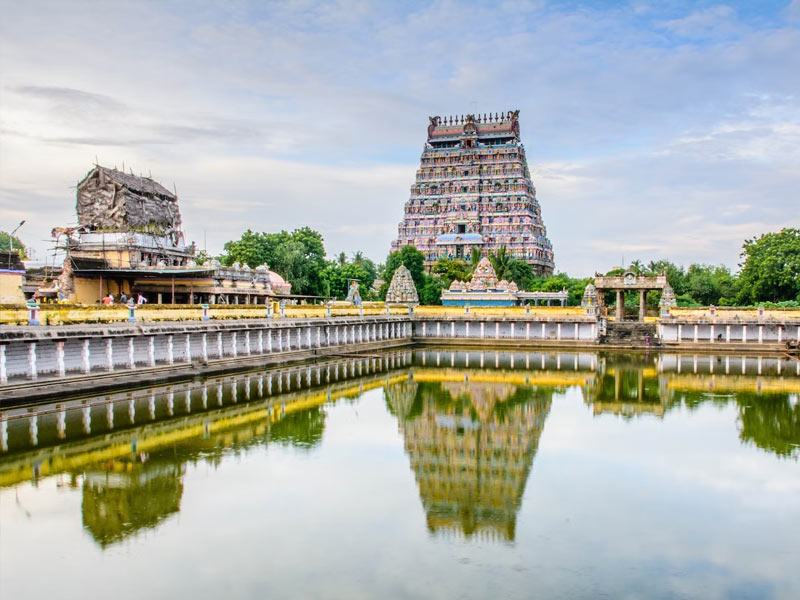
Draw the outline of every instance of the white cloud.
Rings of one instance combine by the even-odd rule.
[[[529,3],[463,5],[444,1],[412,7],[387,3],[238,3],[224,8],[193,3],[112,4],[99,11],[94,3],[30,3],[7,6],[0,36],[0,227],[27,217],[22,240],[43,250],[49,229],[74,220],[74,185],[96,160],[146,173],[179,191],[188,238],[200,241],[205,233],[212,252],[247,227],[266,231],[310,225],[323,230],[329,252],[362,250],[377,261],[384,259],[413,181],[429,115],[521,108],[522,134],[559,269],[585,274],[619,261],[618,247],[649,249],[684,262],[736,263],[742,239],[761,232],[750,229],[798,223],[800,119],[800,32],[779,20],[761,27],[723,6],[684,13],[655,4],[599,10]]]

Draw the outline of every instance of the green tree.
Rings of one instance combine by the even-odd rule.
[[[289,240],[276,248],[273,260],[272,268],[292,284],[293,292],[301,294],[308,292],[309,284],[309,278],[308,267],[305,256],[305,248],[302,243],[296,240]]]
[[[441,296],[444,285],[444,281],[437,277],[425,276],[424,284],[418,292],[421,304],[426,305],[436,305],[441,304]]]
[[[532,268],[527,262],[513,258],[508,267],[506,278],[510,281],[516,282],[520,290],[528,290],[531,286],[536,278],[535,274]]]
[[[425,283],[424,260],[424,254],[413,246],[405,246],[398,251],[389,254],[383,274],[384,284],[387,290],[396,269],[402,264],[406,266],[409,270],[419,293],[419,291]],[[382,290],[381,296],[385,297],[386,290]]]
[[[7,251],[11,249],[12,238],[8,232],[0,231],[0,250]],[[20,258],[26,261],[28,257],[26,249],[19,238],[13,235],[13,250],[19,250]]]
[[[480,249],[474,246],[471,251],[471,261],[470,259],[472,270],[476,267],[482,257],[482,253]]]
[[[325,268],[325,250],[321,234],[307,227],[294,230],[291,234],[285,231],[277,233],[257,233],[250,230],[245,231],[239,240],[231,240],[224,245],[225,253],[219,258],[223,264],[228,265],[238,262],[254,267],[265,264],[292,284],[293,293],[315,295],[324,294],[322,272]]]
[[[336,260],[328,263],[323,273],[323,279],[325,282],[325,295],[329,295],[334,297],[339,300],[344,300],[347,296],[350,280],[355,279],[359,281],[359,291],[363,299],[366,298],[370,288],[375,278],[361,265],[348,262],[341,264]]]
[[[460,260],[453,260],[445,258],[440,258],[432,268],[432,272],[440,277],[445,287],[449,287],[454,280],[465,281],[471,275],[472,266]]]
[[[800,228],[785,228],[777,233],[768,233],[745,241],[743,247],[741,269],[739,280],[739,301],[753,303],[764,301],[800,300]]]
[[[365,256],[362,251],[356,251],[353,255],[352,265],[353,264],[363,269],[367,274],[368,286],[371,286],[377,276],[378,269],[373,261]]]
[[[499,280],[507,279],[507,275],[511,264],[514,259],[508,252],[506,246],[502,245],[496,252],[489,255],[489,259]]]
[[[695,264],[691,264],[686,274],[687,292],[696,302],[706,306],[718,303],[719,297],[719,293],[714,284],[713,273],[712,268],[705,265]]]

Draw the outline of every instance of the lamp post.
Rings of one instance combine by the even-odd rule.
[[[11,254],[13,251],[13,244],[14,234],[25,224],[26,220],[23,219],[19,224],[9,235],[9,250],[8,265],[10,269],[11,263]]]

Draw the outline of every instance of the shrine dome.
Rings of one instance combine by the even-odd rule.
[[[285,281],[280,275],[273,271],[269,270],[267,274],[270,286],[275,293],[282,294],[287,294],[291,293],[291,284]]]

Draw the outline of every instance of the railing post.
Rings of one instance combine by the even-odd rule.
[[[38,320],[39,304],[33,300],[27,301],[27,306],[29,313],[29,325],[38,325],[40,324]]]

